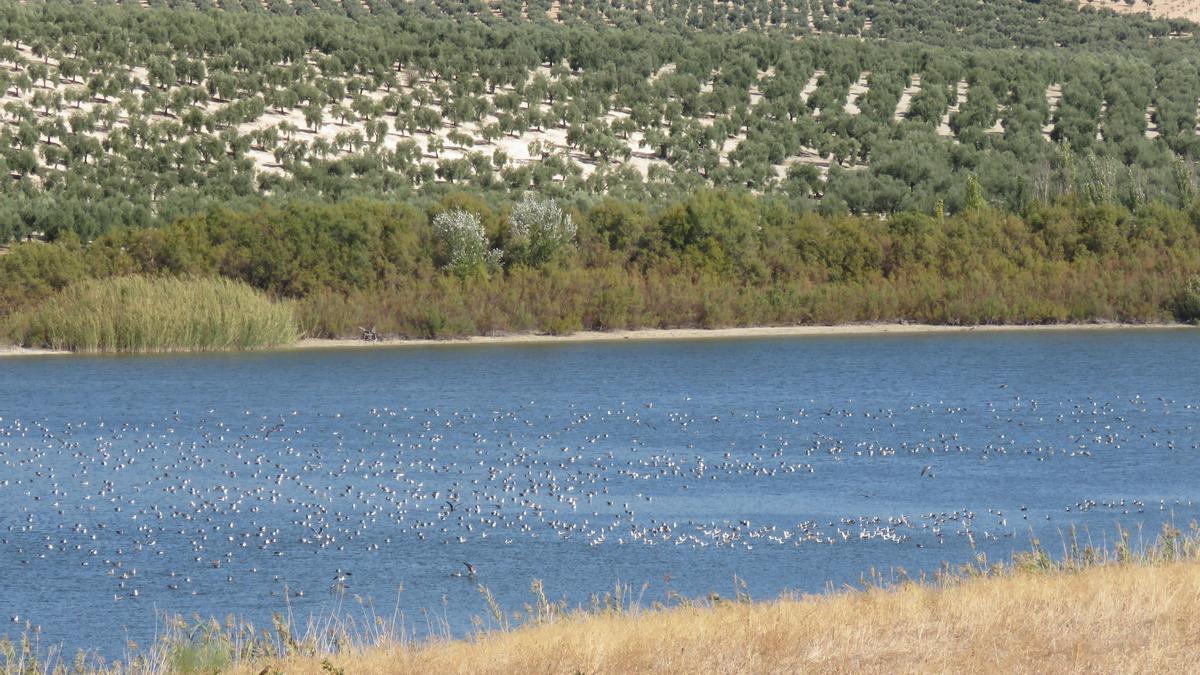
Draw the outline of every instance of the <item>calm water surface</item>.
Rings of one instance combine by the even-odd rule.
[[[1057,547],[1072,525],[1096,543],[1111,542],[1118,523],[1151,540],[1166,519],[1186,526],[1200,511],[1200,331],[1173,330],[970,334],[411,348],[196,356],[20,358],[0,360],[0,633],[16,634],[25,620],[41,626],[43,642],[119,656],[127,639],[148,644],[161,612],[238,615],[261,624],[289,606],[298,619],[370,598],[384,615],[398,608],[418,637],[438,621],[461,633],[486,611],[477,586],[483,584],[510,610],[531,600],[530,583],[541,578],[550,597],[582,605],[621,582],[648,604],[672,595],[734,594],[734,574],[756,598],[855,582],[868,570],[918,572],[985,553],[996,560],[1028,547],[1031,534]]]

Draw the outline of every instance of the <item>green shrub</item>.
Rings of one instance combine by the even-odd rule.
[[[1200,322],[1200,276],[1193,276],[1188,280],[1183,288],[1177,293],[1174,304],[1173,313],[1176,319],[1182,322],[1193,323]]]
[[[222,278],[188,279],[131,276],[100,280],[90,280],[73,285],[35,307],[11,317],[8,331],[15,340],[27,346],[88,352],[136,352],[242,350],[288,344],[299,336],[296,318],[291,305],[272,302],[263,294],[242,283]]]
[[[0,313],[11,311],[38,301],[86,277],[87,273],[83,250],[79,245],[49,244],[38,241],[34,241],[16,245],[8,252],[0,257]]]
[[[434,217],[433,224],[435,234],[445,250],[446,261],[444,268],[463,278],[486,273],[488,269],[498,267],[502,253],[497,249],[488,250],[488,241],[485,229],[478,216],[467,210],[457,209],[439,213]]]
[[[576,227],[571,215],[567,213],[552,199],[539,199],[527,194],[523,201],[514,206],[509,218],[510,236],[515,246],[514,253],[517,259],[526,264],[536,267],[544,265],[554,258],[560,251],[575,245]]]

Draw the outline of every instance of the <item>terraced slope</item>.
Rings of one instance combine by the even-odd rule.
[[[853,212],[931,211],[937,202],[961,208],[963,170],[977,173],[991,200],[1011,208],[1055,189],[1044,178],[1067,144],[1097,176],[1127,172],[1140,200],[1169,193],[1200,150],[1196,119],[1200,93],[1200,49],[1166,23],[1080,11],[1066,3],[809,3],[802,0],[713,4],[405,2],[194,2],[113,4],[0,3],[0,165],[11,179],[0,188],[0,241],[34,232],[74,231],[85,239],[118,224],[151,225],[214,203],[303,194],[335,199],[354,194],[400,194],[452,187],[486,190],[535,189],[569,195],[653,195],[691,190],[703,185],[775,192]]]

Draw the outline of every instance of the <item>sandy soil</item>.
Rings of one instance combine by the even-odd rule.
[[[938,126],[936,133],[941,136],[946,137],[954,137],[954,133],[950,125],[951,116],[959,112],[962,106],[967,100],[969,89],[969,83],[965,80],[960,80],[956,85],[956,99],[943,114],[942,118]]]
[[[651,341],[775,337],[931,334],[938,333],[1083,331],[1110,330],[1183,329],[1193,327],[1185,324],[1134,324],[1110,323],[1031,325],[1003,325],[961,326],[888,323],[866,323],[860,324],[724,328],[720,329],[650,329],[611,331],[582,331],[568,335],[512,334],[436,340],[422,339],[390,339],[374,342],[357,339],[304,339],[282,350],[301,350],[329,348],[364,348],[507,344],[532,344],[633,341]],[[70,352],[0,345],[0,357],[70,354]]]
[[[914,74],[910,76],[909,84],[902,92],[893,115],[893,119],[897,121],[906,118],[911,105],[911,100],[920,90],[921,82],[921,78],[920,74]]]
[[[1043,135],[1047,141],[1051,140],[1051,135],[1055,127],[1054,118],[1060,102],[1062,98],[1062,85],[1057,83],[1048,84],[1045,95],[1049,112],[1046,122],[1042,128]]]
[[[843,105],[843,109],[847,114],[855,116],[861,113],[860,109],[857,104],[861,97],[867,93],[870,75],[870,71],[863,71],[857,81],[851,85],[848,91],[847,98]]]
[[[1157,18],[1178,18],[1200,23],[1200,3],[1195,0],[1156,0],[1151,4],[1146,4],[1143,0],[1139,0],[1130,5],[1123,0],[1080,0],[1080,6],[1101,10],[1106,9],[1121,14],[1132,14],[1145,13]]]
[[[820,82],[820,79],[825,75],[825,71],[821,69],[815,69],[812,74],[802,89],[800,96],[802,102],[807,103],[809,98],[815,91]]]
[[[1145,329],[1191,328],[1182,324],[1132,324],[1110,323],[1079,324],[959,326],[885,323],[868,323],[825,326],[748,327],[717,329],[648,329],[624,331],[583,331],[567,335],[517,334],[438,340],[388,340],[369,342],[357,339],[305,339],[295,344],[291,349],[386,347],[482,344],[516,344],[639,341],[722,339],[757,337],[778,337],[946,333],[1028,331],[1117,330]]]
[[[45,349],[32,349],[11,345],[6,345],[0,344],[0,357],[27,356],[65,355],[71,353],[66,351]]]

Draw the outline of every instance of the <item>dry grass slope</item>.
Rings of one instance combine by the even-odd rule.
[[[871,673],[1002,672],[1174,673],[1195,672],[1200,641],[1193,619],[1200,614],[1200,563],[1189,561],[1156,566],[1113,565],[1060,573],[1029,572],[974,579],[944,588],[910,583],[896,590],[876,590],[762,603],[723,603],[713,607],[689,607],[630,615],[614,614],[571,619],[509,632],[488,634],[474,642],[454,642],[419,648],[375,648],[359,653],[320,658],[295,658],[249,664],[234,672],[346,673],[774,673],[819,672]]]

